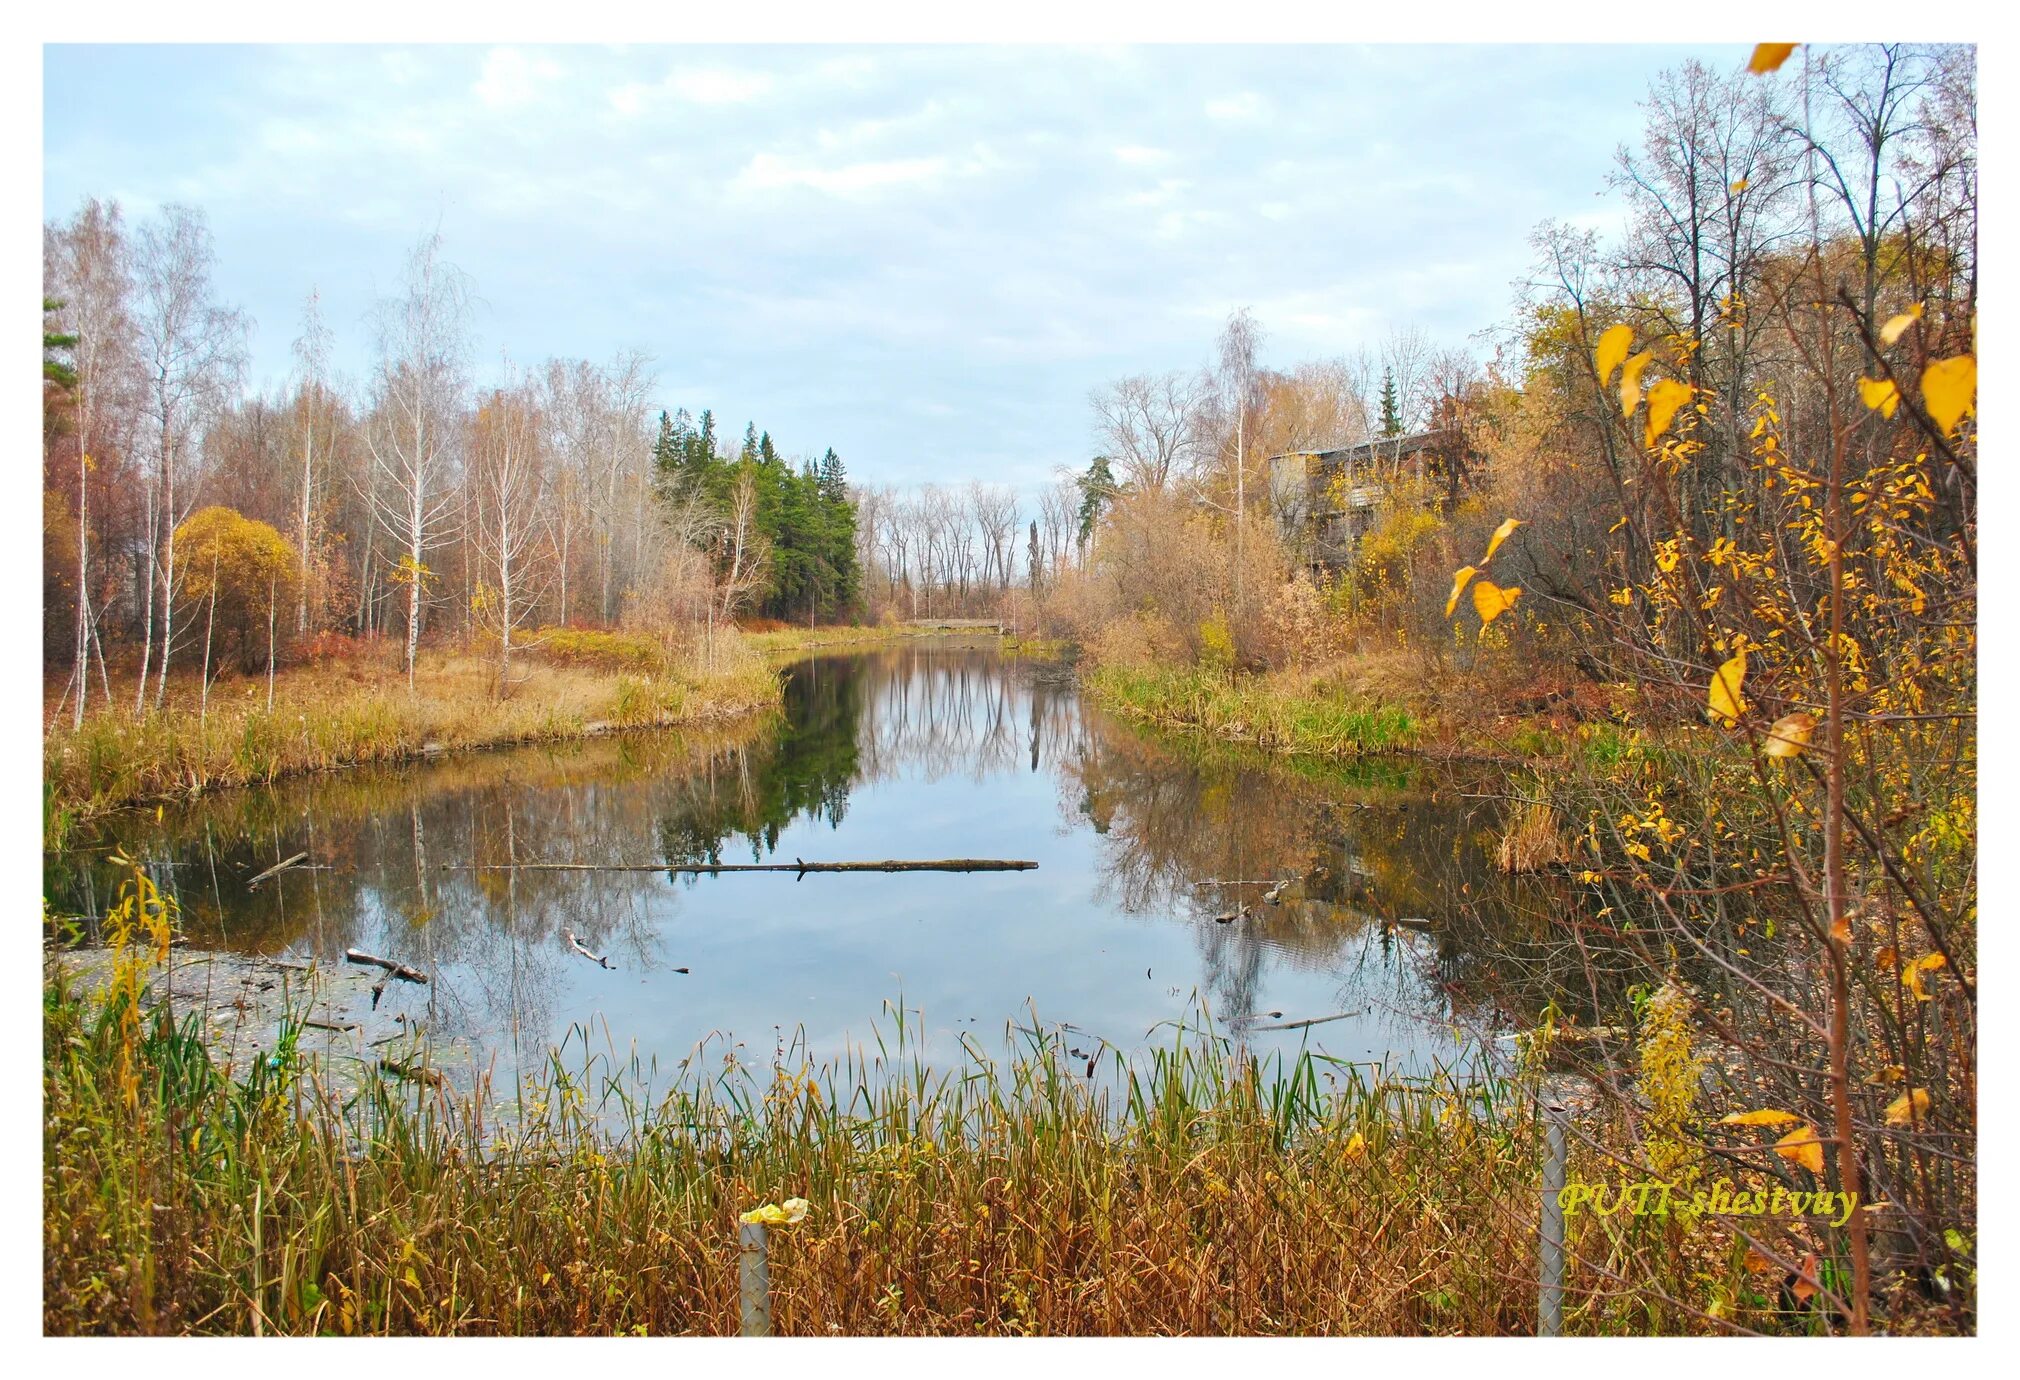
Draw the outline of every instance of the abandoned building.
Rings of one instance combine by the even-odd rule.
[[[1272,505],[1282,537],[1311,566],[1334,569],[1349,564],[1361,539],[1375,526],[1384,507],[1399,490],[1423,495],[1425,504],[1448,512],[1472,481],[1480,459],[1468,446],[1462,431],[1446,428],[1320,451],[1289,452],[1269,458]]]

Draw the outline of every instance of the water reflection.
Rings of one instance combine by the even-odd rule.
[[[472,1036],[516,1064],[585,1022],[617,1048],[678,1060],[715,1033],[768,1052],[781,1032],[803,1025],[817,1052],[865,1037],[888,996],[925,1011],[929,1040],[998,1029],[1029,1006],[1128,1048],[1202,1000],[1220,1021],[1273,1023],[1348,1014],[1302,1034],[1255,1034],[1255,1041],[1307,1039],[1343,1059],[1452,1060],[1461,1049],[1451,1026],[1489,1027],[1540,996],[1552,953],[1541,926],[1563,901],[1554,882],[1509,883],[1490,867],[1501,806],[1461,782],[1387,762],[1306,774],[1148,738],[1081,704],[1070,679],[972,646],[925,643],[802,663],[791,672],[782,716],[725,733],[651,735],[465,756],[436,763],[312,778],[110,822],[88,848],[46,861],[51,903],[89,918],[103,909],[115,880],[104,853],[116,840],[178,899],[192,944],[338,960],[349,945],[413,962],[437,976],[418,1000],[435,1026]],[[1033,873],[674,876],[658,871],[513,871],[534,861],[620,865],[947,856],[1024,857],[1041,863]],[[245,879],[299,850],[313,862],[251,889]],[[616,968],[598,969],[560,943],[566,927]]]

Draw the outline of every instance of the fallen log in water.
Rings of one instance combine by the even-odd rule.
[[[1249,1025],[1241,1028],[1250,1032],[1273,1031],[1284,1031],[1301,1029],[1349,1018],[1363,1013],[1355,1012],[1348,1012],[1316,1018],[1278,1024],[1260,1025]]]
[[[573,871],[596,872],[663,872],[677,874],[758,873],[927,872],[971,872],[1035,870],[1039,865],[1036,861],[985,859],[901,860],[834,862],[807,862],[797,859],[790,863],[752,864],[609,864],[538,862],[494,864],[441,864],[444,871]]]
[[[406,964],[370,954],[355,948],[348,948],[345,953],[346,962],[361,965],[374,966],[384,969],[390,976],[412,983],[427,984],[430,980],[427,974]]]

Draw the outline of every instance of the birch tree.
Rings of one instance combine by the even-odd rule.
[[[401,553],[396,578],[407,590],[405,661],[410,694],[414,688],[415,667],[428,575],[426,556],[448,539],[459,496],[454,483],[454,432],[461,409],[469,307],[469,281],[457,268],[440,260],[440,236],[428,235],[410,255],[404,296],[381,303],[379,352],[373,409],[364,432],[371,463],[370,496],[376,523],[386,531]]]
[[[94,468],[93,451],[109,428],[110,414],[130,398],[135,376],[131,342],[132,325],[129,250],[117,205],[89,200],[68,226],[47,236],[45,248],[46,292],[62,304],[56,318],[61,330],[77,338],[70,355],[76,379],[72,390],[76,415],[76,475],[77,569],[72,727],[81,727],[88,684],[88,666],[96,641],[90,582],[90,477]],[[112,699],[99,650],[101,685],[107,704]]]
[[[511,695],[511,659],[514,632],[529,619],[543,592],[532,561],[543,489],[542,427],[533,386],[526,383],[496,391],[479,411],[473,425],[468,470],[475,522],[472,537],[480,568],[471,612],[477,625],[498,638],[498,693],[501,698]]]
[[[214,300],[211,275],[216,257],[207,223],[200,210],[172,204],[140,231],[138,261],[138,334],[146,394],[148,442],[155,460],[147,507],[147,598],[136,713],[145,701],[157,586],[161,613],[160,653],[154,697],[157,709],[163,703],[174,644],[174,614],[178,584],[174,529],[194,507],[194,475],[179,475],[179,465],[206,422],[222,408],[240,382],[246,358],[246,318]]]

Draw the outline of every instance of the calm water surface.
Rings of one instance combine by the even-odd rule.
[[[801,662],[790,671],[783,717],[724,735],[646,735],[337,774],[111,820],[91,846],[124,845],[177,897],[192,945],[337,961],[349,945],[410,962],[436,975],[433,984],[392,994],[437,1028],[475,1041],[504,1067],[535,1059],[579,1025],[620,1052],[677,1062],[712,1038],[760,1056],[799,1031],[817,1058],[867,1043],[900,1000],[931,1055],[956,1055],[961,1034],[997,1041],[1010,1021],[1070,1024],[1077,1038],[1139,1048],[1159,1024],[1207,1013],[1259,1049],[1311,1047],[1408,1071],[1461,1059],[1473,1034],[1501,1023],[1511,942],[1548,909],[1547,883],[1509,884],[1489,864],[1504,805],[1496,796],[1397,762],[1312,774],[1154,739],[1084,704],[1062,670],[1004,659],[989,645],[923,643]],[[640,864],[948,857],[1034,859],[1037,870],[1011,873],[676,876],[658,872],[465,871],[470,864],[540,861]],[[89,848],[47,863],[51,903],[89,917],[104,908],[114,877]],[[318,865],[248,890],[245,878],[301,849]],[[615,965],[606,971],[565,948],[563,927]],[[1345,1014],[1347,1018],[1288,1033],[1243,1028]]]

